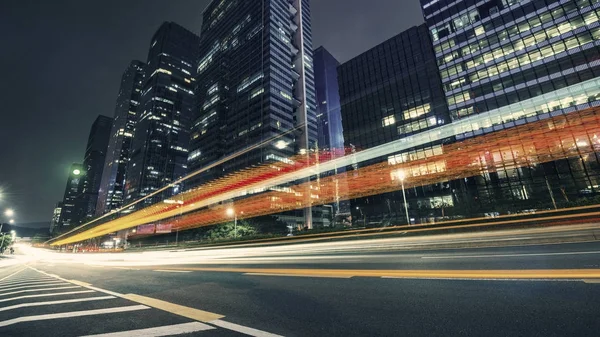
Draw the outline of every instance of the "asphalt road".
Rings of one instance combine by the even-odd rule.
[[[151,336],[150,332],[130,331],[160,327],[171,332],[175,329],[199,329],[188,336],[270,336],[274,335],[291,336],[599,336],[600,322],[597,318],[600,308],[600,242],[460,249],[380,250],[375,248],[354,253],[342,249],[323,251],[324,245],[313,251],[300,245],[301,251],[282,247],[267,250],[243,248],[201,251],[162,252],[163,259],[156,259],[154,253],[109,256],[71,260],[60,255],[29,259],[30,251],[24,248],[14,264],[0,269],[0,336],[78,336],[125,331],[124,336]],[[23,303],[74,300],[70,302],[19,307]],[[448,270],[449,279],[433,275],[431,279],[427,272]],[[408,278],[394,278],[395,272],[415,272]],[[516,280],[524,270],[534,275]],[[488,275],[501,275],[502,280],[489,279]],[[25,295],[48,295],[35,297],[14,299]],[[580,277],[583,270],[591,276]],[[74,316],[83,312],[88,316]]]

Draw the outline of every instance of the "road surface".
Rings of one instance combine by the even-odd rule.
[[[103,334],[107,336],[161,336],[187,332],[184,336],[545,336],[597,336],[600,329],[600,242],[564,243],[520,246],[441,249],[396,249],[387,241],[370,240],[371,248],[352,253],[343,247],[357,242],[312,244],[288,246],[232,248],[152,253],[87,255],[69,254],[42,254],[34,258],[36,251],[24,246],[13,262],[0,269],[0,336],[83,336]]]

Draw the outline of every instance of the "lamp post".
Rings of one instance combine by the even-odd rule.
[[[401,182],[402,193],[403,197],[404,205],[406,216],[407,224],[409,225],[411,224],[410,221],[408,210],[408,206],[406,198],[404,185],[405,175],[404,171],[400,171],[402,170],[398,171],[397,175]]]
[[[228,208],[227,210],[227,214],[229,217],[233,216],[234,218],[234,238],[237,238],[237,214],[236,214],[234,209],[232,208]]]
[[[11,217],[15,215],[14,210],[13,210],[9,208],[4,211],[4,215],[7,217]],[[2,247],[4,240],[4,236],[2,233],[2,229],[3,225],[0,221],[0,235],[2,235],[2,239],[0,242],[0,247]],[[9,219],[9,223],[12,224],[14,224],[14,219]],[[13,235],[14,237],[14,231],[12,231]]]

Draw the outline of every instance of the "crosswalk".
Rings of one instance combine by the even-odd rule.
[[[172,336],[176,335],[195,336],[240,336],[247,335],[264,337],[276,335],[216,319],[212,322],[202,322],[156,308],[147,303],[130,300],[125,296],[89,286],[80,282],[67,280],[54,275],[43,273],[22,265],[9,275],[0,274],[0,336],[87,336],[125,337],[130,336]]]

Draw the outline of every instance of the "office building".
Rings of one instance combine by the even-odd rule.
[[[84,219],[89,219],[94,217],[102,175],[112,127],[113,123],[113,119],[103,115],[97,117],[92,125],[88,139],[83,163],[84,167],[85,175],[82,198],[85,204],[83,212]]]
[[[50,234],[54,234],[55,230],[57,230],[60,226],[61,222],[60,221],[61,214],[63,205],[62,202],[58,202],[54,208],[49,230]]]
[[[55,225],[54,232],[55,233],[59,234],[71,229],[80,224],[85,215],[85,209],[87,205],[82,197],[86,176],[86,172],[83,164],[75,163],[71,165],[62,203],[62,207],[60,213],[60,219],[59,224]]]
[[[164,22],[152,38],[148,55],[146,73],[143,82],[139,106],[137,110],[138,117],[132,144],[129,164],[127,169],[125,189],[127,203],[145,196],[163,187],[171,184],[187,173],[187,166],[189,135],[189,124],[195,102],[194,92],[195,68],[199,45],[199,37],[173,22]],[[174,183],[165,193],[147,199],[138,206],[149,205],[180,191],[182,186]]]
[[[315,90],[317,102],[317,119],[318,141],[317,145],[320,150],[343,150],[344,146],[343,130],[342,123],[339,90],[337,68],[340,64],[330,52],[323,47],[319,47],[314,52],[314,62]]]
[[[317,104],[317,146],[319,150],[329,152],[333,158],[342,157],[345,153],[341,111],[337,68],[340,64],[337,60],[325,47],[320,47],[314,50],[314,63],[315,89]],[[349,215],[350,207],[349,202],[340,198],[345,193],[346,187],[344,178],[341,178],[336,185],[336,202],[332,205],[335,219],[338,223]],[[338,174],[345,171],[342,166],[329,174]]]
[[[205,169],[194,181],[196,185],[254,165],[271,162],[289,162],[292,155],[308,153],[316,148],[317,135],[316,106],[309,0],[272,0],[261,2],[262,6],[255,1],[212,1],[204,11],[200,57],[197,66],[198,77],[196,92],[198,102],[191,132],[191,147],[188,160],[191,170]],[[253,146],[258,148],[228,160],[221,165],[209,169],[210,164]],[[303,216],[291,215],[301,225],[312,227],[312,213],[308,209]]]
[[[98,201],[96,207],[96,215],[98,216],[119,208],[123,205],[125,190],[125,183],[127,168],[129,163],[131,146],[139,107],[142,87],[144,76],[145,64],[140,61],[132,61],[122,76],[121,83],[117,99],[110,139],[100,186],[98,194]]]
[[[408,137],[414,134],[434,128],[448,122],[448,111],[427,27],[421,25],[407,30],[364,53],[342,64],[338,69],[344,141],[350,151],[358,151]],[[397,192],[351,200],[353,219],[382,223],[404,221],[406,217],[402,194]],[[382,161],[402,162],[404,157],[413,156],[412,152],[424,151],[421,147],[402,154],[394,154],[388,157],[376,159],[360,166]],[[424,192],[416,189],[407,195],[411,200],[425,199]],[[446,189],[436,188],[435,197],[447,196],[451,193]],[[438,147],[434,144],[428,147]]]
[[[567,1],[549,0],[487,0],[483,1],[465,0],[421,0],[422,10],[433,41],[433,45],[452,121],[462,126],[454,132],[457,139],[463,139],[585,109],[600,104],[600,34],[598,0],[576,0]],[[555,208],[562,203],[567,204],[600,192],[599,162],[596,156],[582,156],[540,164],[522,165],[516,162],[465,180],[467,196],[464,203],[469,206],[468,214],[479,214],[541,208]],[[507,152],[495,153],[486,160],[514,155],[511,149]],[[591,141],[577,141],[578,146]]]

